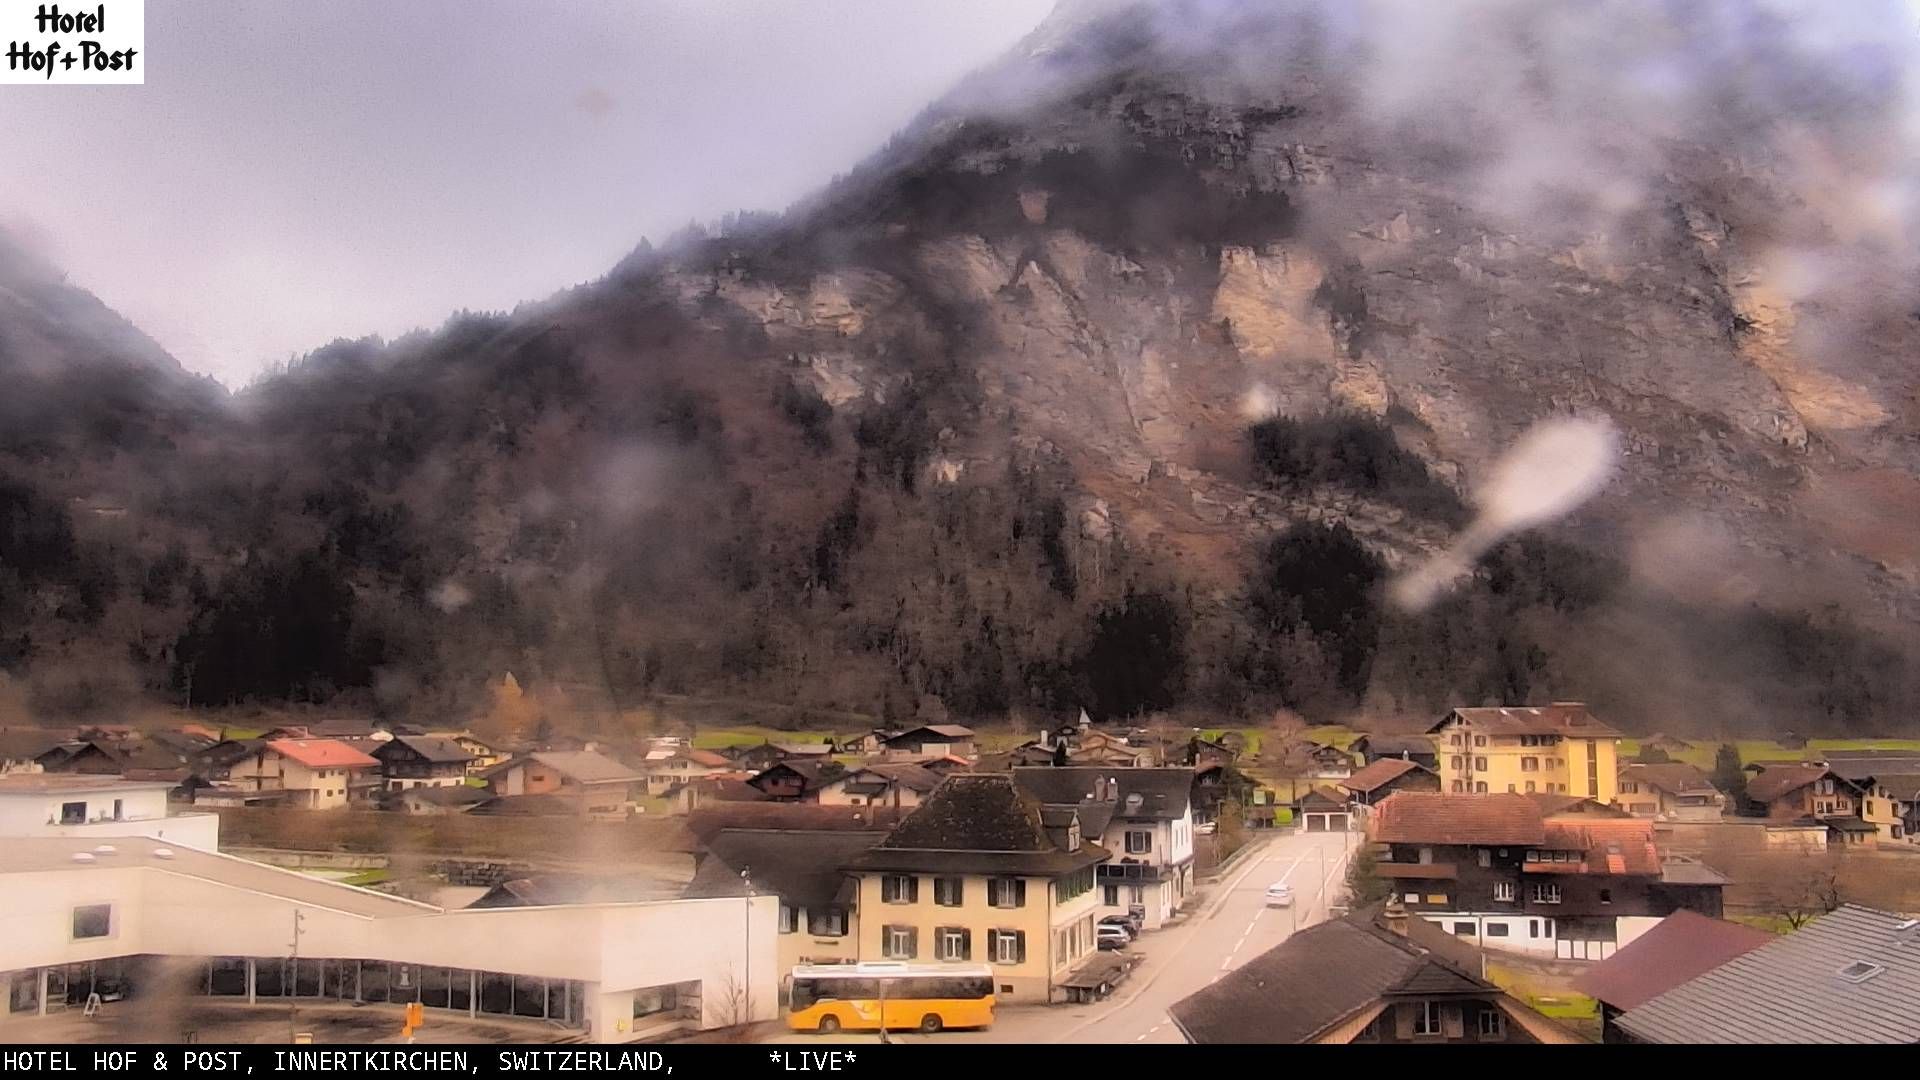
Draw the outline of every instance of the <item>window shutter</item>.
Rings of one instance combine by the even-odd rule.
[[[1402,1040],[1411,1040],[1414,1036],[1414,1030],[1415,1012],[1421,1007],[1416,1004],[1400,1004],[1393,1006],[1396,1037]]]
[[[1027,960],[1026,941],[1026,937],[1024,931],[1015,931],[1014,935],[1015,941],[1017,962],[1023,963]]]
[[[1446,1038],[1457,1039],[1464,1037],[1464,1025],[1462,1007],[1458,1004],[1443,1004],[1441,1008],[1442,1030]]]
[[[906,898],[909,903],[917,903],[918,899],[918,875],[907,877],[907,894]]]
[[[963,960],[971,960],[971,933],[970,929],[962,928],[960,931],[961,949],[959,958]]]
[[[916,959],[918,954],[917,947],[917,941],[918,927],[910,927],[907,932],[907,940],[906,959]]]
[[[952,904],[957,907],[964,906],[965,900],[965,877],[953,877],[951,888]]]
[[[1014,907],[1024,907],[1026,902],[1026,880],[1023,878],[1016,878],[1014,884]]]

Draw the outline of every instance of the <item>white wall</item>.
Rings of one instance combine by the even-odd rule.
[[[0,875],[0,971],[137,954],[184,956],[283,956],[289,951],[295,910],[303,912],[300,955],[318,958],[358,958],[484,970],[587,982],[590,1017],[596,1002],[608,1006],[607,1023],[591,1032],[597,1042],[632,1038],[616,1021],[631,1018],[631,993],[637,988],[699,980],[707,1027],[724,1022],[724,988],[752,984],[753,1019],[773,1019],[778,1015],[777,898],[681,900],[654,903],[441,911],[417,905],[417,913],[372,918],[306,901],[304,894],[324,883],[303,879],[301,900],[136,863]],[[76,941],[70,936],[74,906],[113,903],[112,933],[108,938]]]
[[[50,821],[57,829],[63,804],[77,802],[86,804],[86,821],[91,822],[115,818],[114,801],[121,801],[120,820],[164,818],[168,812],[167,789],[161,786],[146,788],[91,790],[63,793],[42,791],[28,792],[0,792],[0,836],[30,836],[59,835],[63,833],[48,830]]]

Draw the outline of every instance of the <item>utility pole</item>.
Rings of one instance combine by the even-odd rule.
[[[289,1004],[289,1043],[294,1042],[298,1034],[297,1011],[297,968],[299,956],[299,945],[304,913],[303,909],[295,908],[293,915],[293,936],[288,970],[283,974],[283,991],[287,993]]]
[[[752,1021],[751,1004],[751,906],[754,895],[749,866],[743,866],[739,872],[744,885],[745,921],[744,928],[746,949],[743,959],[744,983],[742,988],[743,1010],[742,1024],[750,1025]]]

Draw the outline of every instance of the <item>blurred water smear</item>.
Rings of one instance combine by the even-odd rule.
[[[1479,513],[1448,549],[1409,569],[1392,583],[1389,594],[1394,603],[1408,610],[1423,610],[1471,571],[1477,559],[1508,536],[1567,515],[1600,491],[1611,477],[1619,454],[1619,436],[1613,424],[1604,418],[1554,418],[1534,424],[1494,465],[1472,496]]]

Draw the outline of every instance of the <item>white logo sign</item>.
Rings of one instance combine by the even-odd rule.
[[[0,40],[6,43],[5,63],[0,65],[0,84],[143,84],[146,61],[144,34],[144,0],[111,0],[89,4],[42,3],[37,0],[0,0]]]

